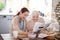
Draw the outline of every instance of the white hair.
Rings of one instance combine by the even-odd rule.
[[[35,16],[39,16],[39,14],[40,16],[39,11],[33,11],[32,13],[32,17]]]

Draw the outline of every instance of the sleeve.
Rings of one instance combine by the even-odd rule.
[[[47,28],[48,31],[52,31],[53,29],[53,25],[51,23]]]
[[[44,19],[40,17],[39,18],[39,22],[44,23],[45,23]]]
[[[26,26],[26,33],[28,31],[27,27],[28,29],[28,22],[29,21],[25,20],[26,24],[25,22]]]
[[[54,32],[59,31],[59,26],[55,23],[51,23],[49,27],[47,27],[47,30],[52,31]]]

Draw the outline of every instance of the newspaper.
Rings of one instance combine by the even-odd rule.
[[[37,32],[39,30],[44,30],[45,28],[45,24],[38,22],[36,22],[33,29],[33,32]],[[38,37],[41,38],[43,38],[49,36],[53,36],[57,34],[58,33],[49,34],[51,35],[40,33]],[[41,27],[43,28],[38,28]]]
[[[42,30],[46,27],[45,26],[43,23],[37,22],[36,22],[33,29],[33,32],[37,32],[38,30]]]

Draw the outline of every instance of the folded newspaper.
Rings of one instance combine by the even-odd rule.
[[[44,30],[45,28],[45,24],[38,22],[36,22],[33,29],[33,32],[37,32],[39,30]],[[44,33],[40,33],[38,37],[41,38],[43,38],[49,36],[53,36],[57,34],[57,33],[50,34],[48,35],[49,34],[44,34],[45,32]]]
[[[36,22],[33,29],[33,32],[37,32],[38,30],[42,30],[46,27],[45,26],[43,23],[37,22]]]

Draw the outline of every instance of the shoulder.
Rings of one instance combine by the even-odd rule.
[[[45,22],[43,17],[39,17],[38,21],[44,23],[45,23]]]
[[[19,17],[18,16],[14,16],[16,17],[13,17],[12,21],[19,21]]]
[[[14,19],[18,19],[20,17],[16,16],[14,17],[12,18]]]
[[[27,25],[31,25],[33,23],[32,20],[29,20],[27,23]]]
[[[43,17],[39,17],[39,20],[44,20]]]
[[[30,20],[29,19],[28,23],[32,23],[34,21]]]

